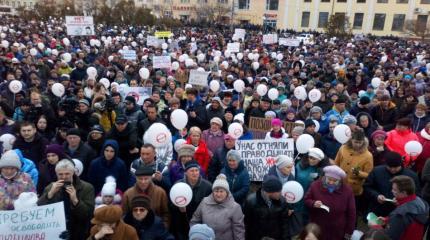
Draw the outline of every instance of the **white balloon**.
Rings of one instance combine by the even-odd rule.
[[[215,56],[214,58],[214,62],[217,63],[220,61],[220,57],[219,56]]]
[[[72,58],[71,54],[69,53],[66,53],[62,54],[62,59],[66,62],[70,62]]]
[[[258,53],[254,53],[253,55],[253,59],[254,61],[258,61],[258,60],[260,56]]]
[[[91,39],[90,42],[90,46],[95,46],[95,39]]]
[[[251,77],[247,77],[247,80],[249,84],[252,84],[253,82],[253,78]]]
[[[95,67],[88,67],[86,71],[88,76],[90,77],[88,78],[94,79],[96,77],[97,73],[97,71]]]
[[[197,58],[199,62],[203,62],[205,58],[205,55],[202,53],[200,53],[197,57]]]
[[[309,92],[308,96],[311,102],[314,103],[320,100],[321,96],[321,91],[318,89],[313,89]]]
[[[179,56],[179,60],[178,58],[179,62],[184,62],[186,59],[187,58],[183,55]]]
[[[222,52],[218,50],[216,51],[215,52],[215,56],[216,56],[220,57],[222,54]]]
[[[315,132],[318,132],[320,128],[320,125],[318,121],[313,119],[314,124],[315,122],[316,127],[315,128]]]
[[[268,92],[268,96],[272,101],[278,98],[279,94],[279,91],[275,88],[271,88]]]
[[[187,125],[188,121],[188,116],[186,112],[184,110],[180,109],[175,109],[171,114],[170,119],[172,124],[176,129],[181,130]]]
[[[139,71],[139,76],[143,79],[148,79],[150,75],[150,73],[148,69],[146,68],[141,68]]]
[[[122,49],[126,51],[130,49],[129,48],[128,46],[123,46],[123,48]]]
[[[165,50],[168,48],[168,44],[166,43],[162,43],[162,49]]]
[[[358,96],[361,97],[365,95],[366,93],[366,91],[362,90],[361,89],[358,93]]]
[[[96,40],[95,43],[96,47],[100,47],[101,45],[101,41],[100,40]]]
[[[266,85],[262,84],[259,84],[257,87],[256,92],[257,90],[258,95],[263,96],[267,93],[268,90]]]
[[[185,139],[177,139],[174,144],[174,148],[177,153],[179,149],[184,143],[185,145],[186,141]]]
[[[288,203],[296,203],[300,201],[303,197],[304,193],[304,190],[302,186],[299,182],[295,181],[289,181],[285,183],[282,188],[282,195]]]
[[[371,81],[371,83],[372,87],[376,89],[377,88],[378,88],[381,83],[381,79],[378,77],[374,77]]]
[[[67,38],[65,38],[62,40],[64,45],[67,46],[71,45],[70,44],[70,40]]]
[[[191,187],[187,184],[182,182],[177,182],[179,183],[174,184],[170,191],[169,196],[171,201],[175,206],[180,207],[185,207],[191,202],[193,194]]]
[[[9,42],[7,40],[3,40],[2,39],[1,44],[4,48],[8,48],[9,46]]]
[[[343,124],[338,124],[333,131],[333,134],[335,138],[339,143],[344,144],[351,138],[351,130],[347,125]]]
[[[58,97],[62,97],[64,95],[65,91],[64,85],[60,83],[54,83],[51,88],[51,90],[54,95]]]
[[[16,80],[12,80],[9,84],[9,86],[8,86],[10,91],[15,94],[21,91],[23,86],[21,82],[21,81]]]
[[[294,89],[294,96],[295,96],[300,100],[305,100],[307,96],[306,90],[303,86],[299,86]]]
[[[254,60],[254,54],[252,53],[248,53],[247,57],[248,57],[249,60]]]
[[[5,35],[7,34],[2,32],[0,35],[0,39],[1,37],[2,39],[6,38],[7,35]]]
[[[406,143],[404,149],[406,153],[410,156],[415,157],[421,154],[423,147],[421,143],[417,141],[410,141]]]
[[[271,52],[270,57],[271,55],[272,60],[273,59],[277,58],[277,56],[276,52]]]
[[[189,58],[188,57],[185,61],[185,66],[187,67],[191,67],[195,64],[194,63],[193,59]]]
[[[164,124],[160,123],[153,123],[148,129],[145,133],[143,138],[144,142],[145,143],[149,143],[156,147],[156,148],[161,147],[163,147],[171,143],[172,136],[170,131]]]
[[[253,69],[256,70],[258,69],[260,65],[259,66],[259,62],[253,62],[252,65]]]
[[[244,56],[243,57],[243,53],[239,52],[238,54],[237,52],[237,59],[242,60]]]
[[[279,53],[276,57],[277,60],[280,61],[282,60],[284,56],[283,55],[282,53]]]
[[[385,56],[382,56],[381,60],[384,64],[388,59],[387,55],[383,55]]]
[[[213,92],[217,92],[218,91],[220,87],[220,83],[216,80],[211,80],[209,84],[210,91],[211,89]]]
[[[99,83],[103,84],[103,86],[107,89],[108,89],[110,85],[110,81],[106,78],[103,78],[99,80]]]
[[[2,145],[3,151],[4,152],[10,150],[12,150],[14,142],[15,142],[16,138],[14,135],[7,133],[0,136],[0,141]]]
[[[171,66],[172,68],[172,69],[176,71],[178,68],[179,70],[179,66],[180,67],[178,62],[176,61],[174,62],[173,62]]]
[[[225,49],[224,56],[227,58],[229,58],[231,55],[230,51],[226,50]]]
[[[239,93],[243,92],[243,91],[245,88],[245,84],[243,80],[239,79],[235,81],[234,80],[233,86],[235,91],[239,92]]]
[[[111,55],[108,57],[108,61],[111,62],[114,58],[115,57]]]
[[[227,69],[229,65],[227,61],[223,61],[221,64],[222,67],[226,69]]]
[[[198,66],[197,71],[201,72],[205,72],[205,69],[203,67],[199,67]]]
[[[230,124],[228,128],[228,133],[232,135],[235,139],[239,139],[243,134],[243,128],[241,124],[236,122],[231,124]]]
[[[33,48],[31,48],[30,51],[30,55],[32,56],[36,56],[38,52],[37,49]]]
[[[132,47],[136,47],[137,45],[138,44],[134,41],[131,43]]]
[[[311,135],[307,134],[301,134],[297,139],[296,143],[296,147],[298,152],[303,154],[308,152],[310,148],[314,147],[315,141],[313,137]]]

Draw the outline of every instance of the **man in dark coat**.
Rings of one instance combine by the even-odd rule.
[[[395,152],[388,152],[385,154],[386,164],[384,165],[378,166],[373,169],[370,173],[364,185],[365,196],[369,199],[369,210],[374,213],[378,216],[388,216],[390,212],[396,208],[395,204],[389,200],[395,198],[392,192],[391,185],[392,185],[390,181],[393,177],[401,175],[409,176],[413,179],[418,193],[420,192],[419,182],[417,174],[411,170],[402,166],[402,159],[401,155]]]
[[[251,111],[248,117],[245,118],[248,122],[246,122],[247,127],[249,123],[249,121],[250,117],[265,118],[265,112],[269,110],[271,101],[267,96],[266,96],[261,99],[259,107],[252,110]]]
[[[161,123],[165,124],[163,120],[158,116],[158,109],[156,105],[152,104],[151,104],[147,106],[146,113],[147,117],[140,121],[137,126],[137,133],[138,139],[142,139],[145,133],[153,123]]]
[[[207,110],[207,119],[211,119],[215,117],[222,119],[224,118],[224,108],[222,107],[222,103],[220,98],[218,97],[214,97],[211,99],[211,103]]]
[[[396,107],[394,103],[390,101],[390,97],[387,95],[382,95],[384,96],[380,97],[379,102],[371,111],[371,115],[374,121],[380,126],[382,126],[384,131],[389,131],[393,129],[394,129],[397,118],[397,112]]]
[[[132,126],[137,127],[137,124],[145,118],[145,115],[136,104],[136,99],[132,96],[129,96],[125,97],[125,106],[124,113],[127,117],[129,122]]]
[[[370,114],[370,110],[371,111],[369,107],[370,100],[369,97],[365,96],[362,96],[356,104],[351,108],[350,113],[352,115],[357,116],[357,114],[361,112],[365,112],[369,114]],[[357,118],[358,120],[358,117]]]
[[[23,154],[25,158],[32,160],[36,165],[44,159],[46,146],[49,144],[49,141],[38,134],[36,128],[34,124],[29,122],[23,122],[20,127],[20,134],[17,138],[13,145],[13,149],[20,149]]]
[[[209,121],[207,121],[207,119],[206,108],[204,104],[201,100],[197,98],[198,92],[198,90],[194,88],[188,88],[186,91],[187,99],[188,99],[186,108],[185,109],[189,117],[187,127],[190,128],[193,126],[195,126],[199,127],[202,131],[208,128],[209,126]]]

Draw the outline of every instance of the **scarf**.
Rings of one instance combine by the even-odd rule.
[[[275,132],[272,130],[270,134],[271,137],[274,138],[278,139],[282,137],[283,135],[283,133],[281,129],[279,132]]]
[[[415,200],[416,198],[416,194],[412,194],[412,195],[407,196],[403,198],[396,198],[397,202],[397,206],[399,206],[411,201]]]
[[[332,185],[328,184],[325,177],[323,177],[323,187],[325,188],[330,192],[328,193],[332,193],[340,188],[341,184],[339,181],[339,184]]]

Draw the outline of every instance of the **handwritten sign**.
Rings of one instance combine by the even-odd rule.
[[[209,73],[205,72],[203,72],[195,70],[191,70],[190,72],[189,79],[189,83],[193,85],[204,86],[208,86],[208,77]]]
[[[276,156],[283,155],[294,157],[294,142],[292,138],[280,140],[281,139],[271,140],[245,140],[236,142],[236,150],[240,151],[241,158],[244,162],[250,176],[250,181],[263,181],[263,177],[268,173],[270,167],[274,166],[276,161]]]
[[[118,90],[123,94],[124,98],[126,96],[133,96],[135,99],[137,104],[139,105],[143,105],[144,100],[148,98],[152,95],[152,88],[150,87],[125,87],[125,88]]]
[[[243,39],[245,38],[246,30],[244,29],[236,28],[234,34],[235,35],[237,39]]]
[[[232,53],[235,53],[240,52],[240,43],[234,42],[236,43],[228,43],[227,46],[227,50]]]
[[[170,68],[171,66],[171,57],[169,56],[154,56],[152,62],[153,60],[153,67],[156,68],[162,68],[160,69],[166,68]]]
[[[123,59],[127,60],[131,60],[135,61],[136,59],[136,51],[134,50],[122,50],[122,55]]]
[[[263,44],[273,44],[278,42],[278,38],[277,34],[266,34],[264,35],[263,36]]]
[[[90,36],[95,35],[93,17],[91,16],[67,16],[65,17],[66,21],[67,35],[74,36]]]
[[[149,48],[150,46],[157,47],[160,45],[161,45],[161,44],[158,38],[154,36],[147,36],[147,40],[146,44]],[[164,40],[163,41],[164,43]]]
[[[155,32],[155,37],[159,38],[163,38],[167,37],[167,38],[171,36],[173,34],[169,31],[159,31]]]
[[[66,230],[66,223],[65,219],[64,206],[63,202],[56,203],[22,210],[4,211],[0,211],[0,239],[59,239],[60,234]]]
[[[271,130],[272,126],[271,125],[271,120],[266,118],[264,118],[250,117],[249,125],[248,129],[253,132],[253,135],[255,139],[260,139],[264,138],[266,133]],[[302,126],[305,127],[301,124],[297,124],[292,122],[283,121],[283,127],[286,133],[290,136],[292,131],[294,127],[298,126]]]
[[[283,38],[279,38],[279,45],[282,45],[292,47],[298,47],[300,45],[300,41],[299,39]]]

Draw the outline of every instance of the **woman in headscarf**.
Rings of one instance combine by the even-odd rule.
[[[275,176],[275,177],[279,179],[282,184],[282,185],[289,181],[291,181],[295,179],[294,161],[291,157],[284,155],[280,155],[276,158],[275,165],[270,168],[267,175]]]

